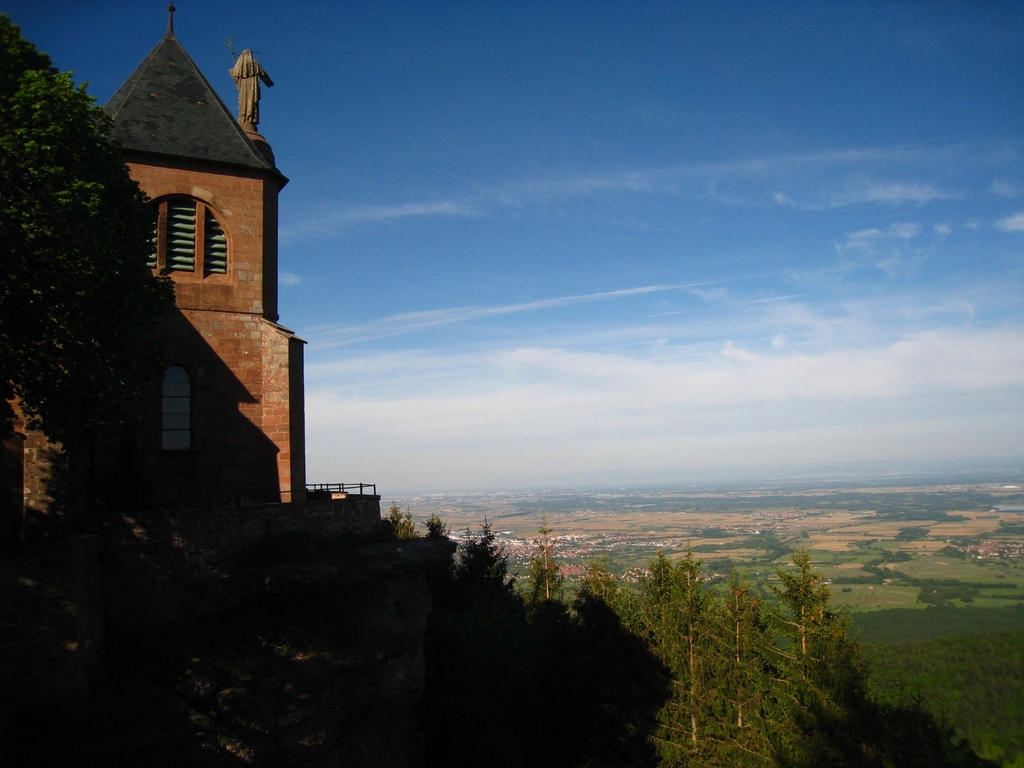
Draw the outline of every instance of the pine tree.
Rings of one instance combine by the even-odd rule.
[[[722,751],[732,764],[767,764],[771,762],[771,748],[764,737],[762,717],[763,692],[770,681],[765,672],[765,654],[774,641],[762,600],[746,582],[733,573],[729,581],[728,590],[720,616],[719,651],[723,661],[719,684],[723,738]]]
[[[654,737],[664,765],[685,764],[695,759],[705,759],[713,746],[705,727],[716,728],[712,711],[711,681],[716,675],[716,656],[712,635],[715,629],[716,602],[704,587],[705,577],[691,550],[674,568],[661,552],[650,564],[650,576],[640,583],[640,615],[650,644],[670,673],[670,695],[659,715]]]
[[[530,575],[528,599],[532,603],[559,598],[564,578],[561,573],[561,568],[554,556],[554,545],[551,537],[552,529],[548,527],[546,513],[542,518],[542,523],[539,531],[539,537],[534,540],[535,550],[531,557],[529,573]]]
[[[776,734],[783,749],[793,752],[803,763],[814,764],[840,760],[840,756],[856,750],[860,720],[868,720],[857,716],[869,704],[864,673],[854,644],[848,640],[849,622],[844,613],[833,611],[829,606],[830,591],[821,574],[812,570],[810,553],[801,549],[792,556],[797,573],[776,570],[784,586],[772,589],[788,612],[776,611],[774,617],[779,633],[788,640],[788,647],[777,649],[784,684],[776,687],[788,721],[777,723]]]
[[[584,572],[580,580],[580,589],[577,599],[584,598],[591,598],[599,600],[609,606],[615,606],[618,600],[619,592],[619,585],[616,579],[609,570],[607,558],[603,556],[584,563]]]
[[[432,513],[424,525],[427,530],[427,538],[433,539],[442,538],[447,538],[449,535],[449,528],[443,519],[436,513]]]
[[[396,536],[400,539],[412,539],[419,538],[419,534],[416,532],[415,525],[412,519],[411,514],[407,509],[404,515],[398,503],[392,503],[389,512],[388,520],[392,527]]]
[[[465,541],[459,548],[456,562],[453,567],[453,581],[458,592],[466,598],[473,600],[481,599],[502,602],[509,600],[516,601],[514,587],[515,577],[508,577],[508,557],[501,546],[496,543],[496,537],[489,522],[485,520],[481,527],[481,534],[476,538],[467,528]]]

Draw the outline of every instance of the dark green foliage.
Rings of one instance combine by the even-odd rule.
[[[1024,606],[1015,606],[1007,608],[978,608],[960,609],[952,607],[930,606],[926,609],[891,609],[853,614],[853,630],[864,643],[896,643],[920,640],[929,640],[956,635],[979,634],[996,631],[1024,628]]]
[[[956,724],[957,731],[967,737],[974,748],[986,756],[1003,761],[1024,760],[1024,629],[1012,631],[891,645],[864,645],[863,653],[871,668],[871,683],[885,701],[896,705],[920,699],[929,711]],[[977,612],[973,609],[960,611],[968,614]]]
[[[736,570],[736,563],[731,559],[726,556],[721,558],[710,558],[704,561],[704,568],[706,572],[714,574],[730,574]],[[694,552],[698,551],[694,547]]]
[[[466,539],[459,548],[452,574],[455,591],[466,599],[476,602],[489,602],[509,605],[517,602],[514,586],[515,578],[508,575],[508,558],[496,541],[496,537],[489,522],[485,522],[481,527],[480,537],[473,537],[472,532],[467,530]]]
[[[902,527],[899,532],[895,537],[895,541],[914,541],[926,538],[929,533],[929,529],[921,527],[910,526],[912,527]]]
[[[803,550],[792,555],[795,569],[781,570],[772,601],[734,575],[726,587],[710,587],[708,575],[691,551],[674,563],[659,554],[636,586],[618,581],[602,559],[588,563],[571,607],[550,598],[524,605],[512,591],[492,534],[487,526],[480,537],[469,537],[453,569],[454,590],[432,618],[427,653],[428,689],[420,708],[420,721],[428,742],[428,765],[447,765],[458,755],[487,754],[487,764],[583,766],[975,766],[986,765],[928,710],[915,701],[878,702],[870,695],[866,673],[846,615],[829,608],[829,589]]]
[[[427,765],[482,764],[497,766],[553,765],[581,765],[588,755],[600,754],[612,760],[611,764],[650,764],[650,751],[633,720],[649,720],[651,689],[641,683],[649,679],[653,661],[622,627],[616,614],[600,601],[584,622],[577,619],[560,600],[543,600],[527,609],[507,574],[507,558],[498,545],[489,524],[476,536],[468,534],[457,555],[449,588],[435,595],[435,609],[428,626],[426,648],[427,687],[417,712],[420,727],[427,739]]]
[[[946,604],[950,601],[958,599],[964,602],[971,602],[979,593],[978,589],[964,585],[962,586],[942,586],[922,587],[917,598],[918,602],[936,605]]]
[[[17,395],[31,420],[68,449],[82,448],[97,428],[117,422],[155,365],[152,335],[161,312],[172,303],[172,284],[153,278],[146,264],[155,217],[108,137],[113,122],[66,73],[57,73],[46,56],[37,52],[6,15],[0,15],[0,240],[3,244],[0,278],[0,432],[10,433],[12,413],[6,401]]]
[[[560,567],[554,556],[554,545],[551,537],[552,529],[548,527],[546,515],[544,514],[539,532],[539,536],[534,542],[536,549],[530,560],[527,594],[528,600],[534,604],[544,600],[550,600],[560,597],[563,581]]]
[[[900,550],[894,551],[882,550],[877,561],[871,561],[867,564],[876,565],[883,563],[890,563],[907,562],[913,560],[913,555],[907,552]]]
[[[415,525],[412,519],[411,513],[407,510],[403,515],[401,508],[395,502],[389,507],[388,520],[397,538],[402,539],[412,539],[419,538],[419,534],[416,532]]]
[[[428,538],[447,538],[450,532],[446,523],[435,513],[428,518],[425,524]]]
[[[426,666],[426,691],[419,708],[420,725],[427,737],[427,763],[444,764],[455,753],[479,754],[490,753],[496,766],[522,764],[523,756],[516,729],[511,724],[516,720],[516,710],[532,674],[531,638],[522,619],[522,607],[508,573],[508,558],[496,543],[490,523],[485,523],[476,538],[468,529],[443,590],[435,590],[435,608],[431,616],[425,642]]]
[[[925,521],[941,523],[963,522],[969,518],[962,515],[954,514],[937,510],[908,509],[904,510],[892,510],[880,511],[877,516],[879,520],[898,520],[910,522]],[[946,508],[959,506],[953,495],[946,504]],[[960,508],[975,506],[969,499],[963,499],[964,504]],[[940,500],[938,504],[944,504]]]
[[[771,561],[787,555],[792,551],[791,547],[784,543],[776,536],[770,533],[763,533],[748,538],[742,545],[747,547],[763,549],[766,551],[766,561]]]
[[[982,582],[964,581],[957,579],[949,579],[917,578],[908,576],[897,571],[893,571],[899,578],[912,586],[927,587],[969,587],[989,589],[1016,589],[1016,584],[1012,582]]]
[[[879,584],[883,583],[884,577],[879,573],[870,575],[858,576],[837,576],[832,579],[833,584],[839,585],[850,584]]]
[[[718,605],[713,595],[704,588],[704,576],[699,563],[690,551],[674,567],[662,553],[650,565],[650,575],[640,582],[636,613],[632,618],[636,631],[666,668],[668,675],[668,697],[661,710],[652,736],[662,763],[670,765],[708,757],[721,725],[716,698],[710,694],[721,667],[714,636],[718,623]]]
[[[829,607],[830,592],[821,575],[813,570],[809,553],[802,550],[793,555],[796,573],[777,570],[783,586],[773,590],[785,610],[773,613],[778,635],[786,641],[779,649],[777,667],[786,683],[782,690],[785,717],[779,717],[773,738],[786,763],[795,765],[856,764],[852,759],[860,746],[861,752],[882,752],[885,733],[878,719],[878,713],[866,695],[866,680],[855,645],[847,639],[849,624],[847,617]],[[793,729],[784,727],[788,719]]]

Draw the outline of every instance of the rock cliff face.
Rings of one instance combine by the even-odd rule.
[[[192,732],[173,736],[182,760],[234,755],[261,766],[419,766],[423,759],[423,739],[407,716],[422,694],[424,682],[423,637],[432,601],[423,571],[450,556],[447,543],[422,541],[365,547],[345,562],[289,564],[251,570],[249,576],[263,587],[263,596],[250,608],[213,616],[157,635],[127,635],[117,640],[121,660],[139,666],[148,666],[187,710]],[[127,646],[148,649],[149,662]],[[158,754],[166,754],[169,744],[163,743]],[[155,756],[152,752],[137,757],[147,760]]]
[[[445,539],[353,541],[309,536],[308,531],[293,530],[284,538],[265,537],[218,560],[217,569],[181,568],[192,577],[153,583],[154,594],[174,605],[131,607],[125,584],[153,553],[145,546],[126,557],[115,536],[99,547],[107,611],[100,667],[89,687],[55,697],[35,697],[23,690],[19,706],[0,712],[0,738],[7,737],[35,755],[70,756],[88,765],[200,765],[337,766],[420,766],[423,760],[423,740],[408,715],[424,690],[423,638],[432,603],[425,573],[449,564],[454,545]],[[162,617],[157,621],[122,620],[149,615]],[[175,588],[192,594],[173,598]]]

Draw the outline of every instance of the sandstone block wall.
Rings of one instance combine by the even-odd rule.
[[[378,496],[351,496],[346,499],[295,504],[107,516],[101,535],[103,540],[104,608],[109,621],[117,625],[161,622],[223,611],[253,598],[249,581],[231,579],[249,559],[274,558],[274,547],[301,546],[304,551],[315,550],[320,543],[345,539],[355,543],[380,534],[382,524]]]
[[[38,700],[52,700],[81,693],[97,664],[105,630],[159,625],[232,610],[270,593],[271,582],[255,584],[246,572],[251,562],[275,556],[275,548],[301,544],[305,555],[323,542],[349,541],[353,547],[381,533],[379,496],[350,496],[345,499],[286,505],[88,516],[92,533],[62,541],[31,546],[0,563],[0,693],[0,711]],[[309,579],[284,579],[290,589],[300,592],[310,587]],[[317,589],[336,589],[341,582],[327,582]]]
[[[204,275],[200,272],[173,272],[177,306],[182,309],[243,312],[262,315],[273,321],[277,320],[277,200],[280,180],[254,170],[220,166],[177,158],[170,162],[149,156],[135,156],[129,153],[128,162],[130,173],[150,199],[157,201],[171,195],[184,195],[200,200],[211,208],[227,236],[229,258],[227,275]]]
[[[71,699],[81,694],[92,674],[98,667],[103,631],[99,586],[97,547],[95,537],[83,537],[70,541],[48,545],[5,559],[0,570],[0,711],[47,701]]]

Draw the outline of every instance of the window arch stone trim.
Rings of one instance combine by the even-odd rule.
[[[232,251],[229,234],[218,211],[203,199],[184,194],[169,194],[156,199],[153,203],[157,210],[157,221],[152,253],[148,265],[159,273],[171,275],[177,280],[224,280],[231,272]]]

